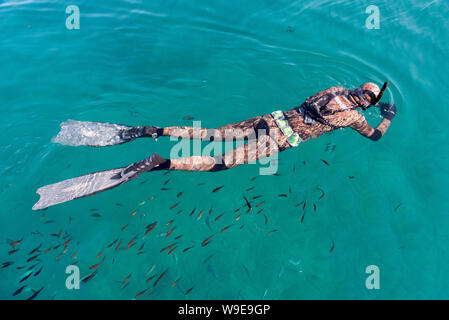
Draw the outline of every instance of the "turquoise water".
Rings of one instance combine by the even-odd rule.
[[[0,262],[14,262],[11,266],[0,269],[0,299],[25,299],[44,286],[37,299],[130,299],[149,287],[141,299],[183,299],[342,299],[449,298],[448,261],[449,220],[447,194],[448,167],[447,126],[448,110],[444,96],[448,87],[449,7],[446,1],[375,1],[380,10],[380,30],[365,28],[366,10],[371,1],[137,1],[0,1],[1,49],[0,90],[1,115]],[[69,119],[139,125],[189,125],[186,115],[202,121],[203,126],[214,127],[298,105],[311,94],[335,85],[354,87],[369,80],[380,84],[387,79],[391,83],[383,101],[393,100],[399,111],[385,137],[374,143],[348,129],[325,136],[279,154],[279,176],[258,176],[259,165],[249,165],[217,173],[162,172],[150,173],[113,190],[37,212],[30,209],[38,199],[37,187],[90,172],[124,166],[157,152],[167,158],[175,142],[163,137],[157,141],[142,138],[131,143],[105,148],[71,147],[51,143],[62,121]],[[99,262],[106,256],[95,277],[77,290],[67,290],[65,268],[76,260],[82,277],[92,273],[89,267]],[[80,30],[66,30],[66,6],[76,4],[81,11]],[[366,266],[377,265],[380,270],[380,290],[366,290]],[[264,214],[244,214],[243,197],[262,196],[253,205],[263,201]],[[177,249],[171,254],[159,252],[182,233]],[[18,283],[35,262],[34,273],[44,266],[40,274]],[[377,110],[369,110],[367,118],[374,126],[381,119]],[[27,263],[30,251],[41,243],[41,256]],[[17,252],[9,256],[10,240],[22,239]],[[157,220],[157,227],[144,238],[145,226]],[[123,241],[119,250],[106,246],[118,237]],[[66,253],[62,254],[65,231],[71,235]],[[123,249],[136,234],[136,244],[128,250]],[[211,243],[201,248],[201,242],[213,233]],[[24,291],[13,298],[12,293],[26,283]],[[295,205],[307,199],[303,223],[303,209]],[[154,282],[166,268],[167,272],[155,288]],[[168,238],[163,235],[173,226],[177,227]],[[326,193],[320,201],[317,186]],[[219,230],[230,224],[234,225],[223,233]],[[211,190],[223,185],[223,189],[212,194]],[[136,254],[144,242],[143,255]],[[62,237],[50,236],[62,230]],[[202,208],[204,216],[196,218]],[[122,282],[131,274],[126,286]]]

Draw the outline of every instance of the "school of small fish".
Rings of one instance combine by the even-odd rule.
[[[203,207],[189,204],[189,200],[184,196],[185,190],[175,190],[170,177],[162,183],[162,191],[174,190],[173,202],[167,205],[167,220],[154,222],[146,209],[157,196],[153,195],[138,203],[137,208],[128,211],[129,222],[116,227],[115,235],[98,246],[94,253],[83,252],[78,246],[81,240],[76,238],[71,231],[76,220],[87,219],[103,221],[106,215],[101,209],[91,208],[88,216],[76,217],[73,213],[65,223],[46,218],[46,213],[42,212],[40,218],[42,224],[51,225],[54,232],[47,235],[38,230],[20,236],[13,240],[8,240],[3,256],[7,260],[0,263],[0,270],[15,268],[17,272],[17,288],[10,294],[19,299],[53,299],[58,297],[56,292],[45,292],[46,287],[29,283],[38,277],[55,276],[47,272],[46,263],[65,263],[69,265],[78,265],[82,255],[84,265],[86,260],[90,261],[82,270],[82,284],[91,286],[102,274],[102,270],[115,263],[119,255],[131,255],[152,257],[144,250],[151,246],[156,237],[167,244],[157,249],[158,254],[173,256],[176,264],[182,255],[189,255],[192,250],[202,250],[217,243],[230,232],[237,232],[244,229],[243,217],[251,217],[265,228],[265,237],[273,237],[283,230],[270,225],[270,213],[265,210],[264,206],[271,201],[289,201],[297,196],[292,185],[282,194],[266,196],[256,193],[257,185],[253,182],[264,178],[257,176],[250,179],[250,186],[245,186],[243,194],[232,202],[226,210],[218,210],[212,206]],[[123,291],[132,283],[134,288],[139,288],[134,292],[130,292],[129,299],[157,298],[159,290],[175,288],[185,296],[193,294],[198,285],[190,280],[188,276],[179,274],[173,265],[160,265],[149,263],[146,274],[138,274],[133,270],[128,270],[121,279],[112,279],[111,283],[116,283]],[[298,228],[307,221],[310,214],[319,214],[318,205],[327,195],[321,187],[315,187],[312,199],[305,199],[293,205],[298,214]],[[193,223],[204,223],[211,232],[200,241],[196,242],[191,240],[183,225],[177,223],[179,214],[190,218]],[[207,189],[206,183],[198,183],[195,187],[200,188],[205,197],[217,197],[236,186],[220,185]],[[212,254],[203,261],[209,273],[215,278],[219,276],[210,261]],[[338,250],[334,239],[329,239],[330,243],[329,254]],[[20,250],[24,243],[35,246],[32,250]],[[244,273],[251,279],[251,271],[243,264]],[[121,210],[125,210],[121,203],[114,203]],[[319,159],[327,166],[331,165],[327,160]],[[398,211],[402,202],[393,209]],[[90,221],[80,221],[82,225]],[[266,288],[264,296],[270,292]],[[331,147],[328,143],[326,151]],[[297,170],[294,165],[293,174]],[[349,175],[350,180],[356,178]]]

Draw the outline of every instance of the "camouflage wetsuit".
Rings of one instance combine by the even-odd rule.
[[[158,128],[158,135],[178,137],[185,139],[199,139],[208,141],[227,140],[245,140],[249,137],[255,137],[244,144],[230,151],[219,156],[194,156],[168,160],[167,164],[159,169],[198,171],[217,171],[231,168],[263,158],[285,150],[291,147],[287,141],[287,137],[280,131],[272,116],[270,114],[252,118],[244,121],[226,125],[215,129],[198,128],[181,126]],[[381,108],[384,117],[379,125],[375,128],[370,126],[363,115],[358,109],[366,109],[371,101],[379,94],[379,87],[372,83],[366,83],[361,86],[363,96],[357,95],[353,91],[340,87],[331,87],[307,99],[303,104],[313,101],[326,95],[331,97],[324,107],[326,115],[321,119],[312,123],[305,123],[303,114],[297,107],[283,113],[293,131],[300,135],[303,141],[319,137],[323,134],[341,128],[350,127],[371,140],[376,141],[381,138],[388,128],[396,112],[394,105],[384,104]],[[391,107],[385,112],[385,105]]]

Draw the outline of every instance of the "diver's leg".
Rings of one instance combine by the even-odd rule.
[[[247,120],[227,125],[217,128],[206,128],[183,126],[164,127],[158,130],[158,136],[166,136],[179,137],[185,139],[200,139],[206,141],[222,141],[245,140],[251,140],[257,137],[257,130],[264,129],[268,126],[263,116],[259,116]]]
[[[276,141],[272,140],[269,135],[262,135],[256,140],[251,141],[232,150],[222,155],[213,157],[211,156],[194,156],[168,160],[170,162],[153,170],[169,169],[170,170],[199,171],[209,171],[211,172],[224,170],[255,161],[262,158],[268,157],[277,153],[280,151]]]

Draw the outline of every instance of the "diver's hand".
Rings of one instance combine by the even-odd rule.
[[[392,103],[383,103],[379,102],[378,104],[380,108],[381,112],[381,115],[385,118],[389,120],[392,120],[396,114],[397,110],[395,105]]]

